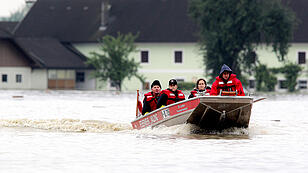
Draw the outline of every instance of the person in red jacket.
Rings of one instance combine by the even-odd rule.
[[[216,81],[212,84],[210,95],[215,95],[213,96],[220,95],[224,95],[220,93],[224,93],[221,91],[235,91],[236,95],[239,96],[245,96],[242,85],[239,79],[237,79],[235,74],[233,74],[231,69],[226,65],[224,64],[221,69],[220,71],[220,75],[216,77]]]
[[[200,96],[210,95],[210,92],[211,88],[209,87],[207,87],[207,83],[206,83],[205,79],[201,79],[203,78],[199,79],[198,79],[196,83],[196,87],[192,90],[188,98],[188,99],[191,98],[195,97],[199,95]]]
[[[158,80],[154,80],[151,85],[151,91],[145,94],[144,95],[143,105],[142,112],[143,115],[148,112],[155,111],[153,110],[157,109],[157,102],[160,95],[161,89],[161,85],[159,81]]]
[[[158,100],[157,107],[158,108],[160,108],[162,106],[166,106],[180,101],[185,100],[185,96],[182,91],[177,89],[178,88],[177,83],[178,82],[174,79],[171,79],[169,82],[169,88],[162,91],[161,90],[161,95]]]

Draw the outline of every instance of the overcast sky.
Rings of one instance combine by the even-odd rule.
[[[0,0],[0,17],[6,17],[10,15],[10,13],[11,13],[17,10],[22,7],[25,3],[25,0]]]

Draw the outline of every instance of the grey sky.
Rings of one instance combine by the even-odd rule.
[[[0,17],[6,17],[10,15],[10,13],[11,13],[17,10],[22,7],[25,3],[25,0],[0,0]]]

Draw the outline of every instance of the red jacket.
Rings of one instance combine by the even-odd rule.
[[[237,95],[240,96],[245,96],[241,82],[237,79],[235,74],[231,74],[227,82],[225,84],[223,80],[223,79],[218,76],[217,75],[216,80],[212,85],[211,91],[210,95],[219,95],[221,90],[224,91],[237,91]]]
[[[161,94],[156,95],[156,98],[155,95],[151,92],[147,92],[149,93],[144,94],[143,107],[142,114],[146,114],[144,113],[149,112],[156,110],[157,108],[157,102],[160,95]]]

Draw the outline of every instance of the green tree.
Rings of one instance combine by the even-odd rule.
[[[122,82],[125,78],[129,79],[134,76],[138,78],[143,83],[145,78],[137,73],[140,63],[136,62],[133,58],[129,58],[129,54],[136,51],[136,46],[134,42],[138,35],[133,35],[130,33],[125,35],[118,33],[117,38],[109,35],[104,36],[100,41],[100,47],[101,53],[95,52],[90,52],[91,56],[87,62],[95,67],[96,71],[94,72],[94,76],[101,80],[107,81],[108,79],[116,86],[117,90],[121,91]]]
[[[274,91],[275,87],[277,83],[277,79],[274,74],[283,73],[286,79],[286,84],[289,92],[293,92],[296,90],[297,80],[298,76],[302,69],[299,65],[295,64],[296,63],[287,62],[283,67],[277,68],[267,68],[267,66],[263,64],[259,64],[256,68],[255,72],[256,86],[257,91]]]
[[[206,69],[206,73],[210,75],[213,79],[218,73],[223,63],[229,65],[236,74],[241,78],[242,72],[251,73],[256,65],[258,57],[256,53],[256,49],[260,44],[264,42],[268,45],[271,45],[279,60],[284,61],[286,55],[289,47],[289,41],[291,38],[295,24],[295,16],[293,12],[282,4],[279,0],[190,0],[189,13],[198,24],[200,28],[200,39],[201,49],[204,53],[204,62]]]
[[[273,91],[275,90],[275,86],[277,83],[277,79],[274,74],[274,72],[270,69],[268,69],[266,65],[262,64],[260,64],[255,68],[256,90],[259,91]]]
[[[294,92],[296,90],[297,80],[298,76],[300,75],[299,73],[301,72],[302,68],[298,65],[294,63],[289,62],[284,65],[284,66],[280,68],[276,68],[274,71],[277,73],[283,73],[286,79],[286,82],[288,89],[289,92]]]

